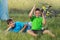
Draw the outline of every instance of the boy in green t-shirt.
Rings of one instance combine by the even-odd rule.
[[[40,32],[44,34],[48,34],[52,36],[53,37],[55,37],[55,35],[50,32],[50,31],[46,29],[42,29],[42,26],[46,24],[46,20],[44,15],[43,10],[41,10],[38,8],[35,9],[35,4],[34,6],[29,14],[30,19],[32,23],[32,25],[31,30],[36,34]],[[33,10],[34,12],[34,17],[33,14]],[[42,15],[42,16],[41,17],[41,15]]]

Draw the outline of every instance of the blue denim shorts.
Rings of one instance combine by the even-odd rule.
[[[27,30],[31,30],[31,26],[28,21],[27,23],[26,21],[27,26],[25,30],[23,31],[26,32]]]

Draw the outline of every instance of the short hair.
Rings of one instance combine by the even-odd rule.
[[[8,24],[12,21],[13,21],[11,17],[10,19],[7,20],[7,24]]]
[[[35,11],[40,11],[40,9],[38,8],[36,8]]]
[[[43,9],[36,8],[35,11],[38,11],[43,12]]]

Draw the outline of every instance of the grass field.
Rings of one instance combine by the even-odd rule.
[[[57,17],[47,18],[47,23],[45,27],[49,27],[47,28],[52,31],[56,36],[56,38],[53,38],[47,35],[47,34],[43,35],[39,35],[41,36],[36,38],[26,33],[17,33],[11,32],[5,33],[4,30],[6,30],[7,26],[6,21],[1,21],[0,19],[0,40],[60,40],[60,13]],[[28,16],[28,13],[30,12],[26,11],[25,12],[22,10],[29,10],[33,7],[34,3],[38,4],[36,5],[40,7],[40,5],[37,0],[8,0],[9,12],[11,13],[9,13],[10,18],[13,18],[15,22],[16,21],[18,21],[27,22],[25,21],[29,22],[30,20]],[[47,3],[53,6],[53,9],[58,10],[60,10],[60,6],[59,3],[60,5],[60,0],[44,0],[40,1],[42,0],[38,0],[43,3]],[[11,12],[10,11],[10,9],[17,9],[19,9],[15,12],[16,11],[12,12],[14,10],[11,10]],[[23,12],[20,11],[21,9],[22,11]]]
[[[30,35],[26,33],[18,33],[8,32],[8,34],[6,33],[4,33],[4,31],[7,27],[7,25],[5,21],[1,21],[0,34],[0,40],[60,40],[60,20],[59,19],[60,17],[54,17],[52,18],[48,18],[47,21],[46,27],[48,27],[48,29],[52,31],[56,36],[56,38],[53,38],[47,35],[39,35],[41,36],[37,38],[33,37]],[[30,21],[27,15],[29,14],[21,14],[17,13],[13,14],[15,13],[10,13],[10,17],[14,19],[14,21],[24,21],[22,22]]]

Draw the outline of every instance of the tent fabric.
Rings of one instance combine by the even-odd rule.
[[[7,20],[9,18],[8,11],[8,0],[0,0],[0,19],[3,20]]]

